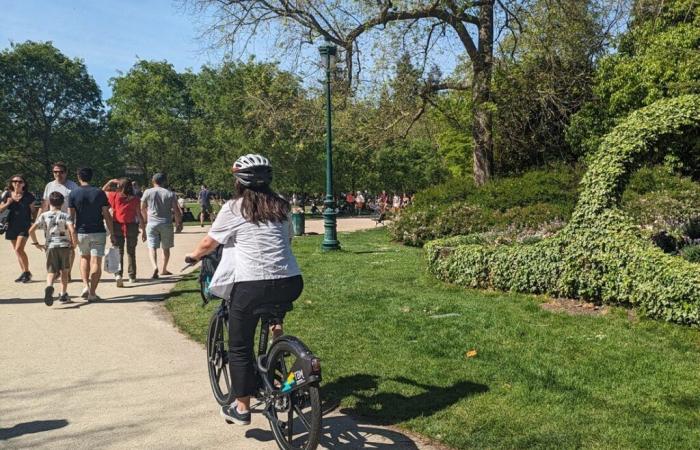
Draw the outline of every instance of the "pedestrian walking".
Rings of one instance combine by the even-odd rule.
[[[62,211],[66,213],[69,212],[67,200],[71,191],[78,188],[78,184],[67,178],[67,167],[65,163],[59,161],[53,164],[52,172],[54,179],[45,185],[45,187],[42,199],[42,211],[49,211],[51,208],[49,201],[50,194],[54,192],[58,192],[62,194],[65,199],[62,206]]]
[[[34,206],[35,196],[29,191],[28,184],[25,177],[21,174],[13,175],[8,181],[5,190],[0,199],[0,213],[7,211],[7,229],[5,232],[5,239],[10,241],[22,272],[15,282],[27,283],[31,281],[32,275],[29,269],[29,263],[25,248],[29,233],[28,233],[36,213],[36,207]]]
[[[102,272],[102,260],[105,254],[106,239],[108,230],[112,245],[116,245],[113,227],[113,221],[109,211],[110,206],[106,195],[102,190],[90,185],[94,171],[90,168],[81,168],[78,172],[79,187],[70,192],[68,204],[74,224],[80,256],[80,267],[81,275],[84,286],[81,296],[89,301],[99,300],[96,291]]]
[[[357,194],[355,198],[356,208],[359,216],[361,213],[365,206],[365,197],[362,193],[361,191],[357,191]]]
[[[401,207],[401,196],[397,193],[396,192],[393,196],[392,201],[392,210],[394,213],[398,213]]]
[[[112,211],[115,240],[120,254],[120,262],[119,269],[116,273],[116,286],[120,288],[124,286],[123,280],[124,264],[124,254],[125,246],[128,259],[128,268],[129,282],[134,284],[137,280],[136,249],[140,230],[141,234],[145,234],[145,225],[146,221],[142,214],[140,199],[134,193],[132,180],[126,178],[111,180],[102,187],[105,192]]]
[[[142,216],[146,217],[145,233],[141,239],[148,242],[149,256],[153,269],[152,279],[158,279],[159,275],[171,275],[167,268],[170,257],[170,250],[174,245],[173,217],[178,231],[182,229],[182,213],[177,203],[177,197],[173,192],[165,188],[167,181],[166,175],[162,173],[156,173],[152,179],[153,187],[144,191],[141,201]],[[162,269],[159,273],[157,258],[157,248],[162,248],[163,256]]]
[[[52,172],[54,180],[46,184],[45,187],[42,198],[42,211],[46,212],[51,208],[49,202],[49,196],[54,192],[58,192],[62,194],[64,198],[64,201],[62,205],[62,211],[65,213],[69,213],[68,206],[68,198],[71,191],[78,188],[78,184],[67,178],[67,165],[61,161],[53,163]],[[70,279],[70,272],[73,266],[75,257],[75,252],[73,248],[70,249],[70,260],[69,281]]]
[[[204,228],[204,224],[205,214],[207,218],[211,218],[212,211],[211,198],[211,194],[207,187],[203,184],[198,195],[198,201],[200,208],[200,226]]]
[[[74,242],[75,230],[71,216],[62,210],[66,202],[64,196],[59,191],[54,191],[49,196],[49,202],[50,210],[39,215],[36,221],[29,230],[30,237],[34,246],[46,252],[46,264],[47,274],[44,298],[45,304],[50,307],[53,303],[54,282],[58,276],[60,280],[61,288],[59,295],[59,302],[64,303],[70,302],[70,298],[67,292],[71,267],[71,255],[78,242]],[[44,230],[45,234],[45,243],[40,245],[35,234],[37,229]]]

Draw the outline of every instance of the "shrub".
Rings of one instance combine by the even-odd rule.
[[[631,219],[620,207],[621,198],[630,173],[638,166],[637,160],[666,146],[658,145],[669,138],[700,127],[700,96],[688,95],[660,101],[633,113],[604,138],[581,182],[581,196],[569,223],[558,234],[534,244],[488,245],[466,243],[458,238],[434,241],[425,245],[429,270],[440,279],[467,286],[580,298],[608,303],[638,305],[647,315],[683,324],[700,325],[700,273],[693,263],[665,254],[642,235]]]
[[[681,252],[682,256],[688,261],[694,263],[700,263],[700,245],[690,245],[683,248]]]
[[[517,177],[499,179],[481,188],[476,188],[471,180],[456,178],[416,194],[415,204],[401,212],[397,220],[391,223],[389,229],[394,239],[412,245],[420,246],[429,240],[443,237],[487,231],[503,232],[510,231],[510,241],[519,239],[513,233],[521,231],[527,234],[536,234],[539,227],[551,228],[547,224],[568,219],[573,210],[580,170],[566,166],[560,166],[547,170],[538,170],[529,172]]]

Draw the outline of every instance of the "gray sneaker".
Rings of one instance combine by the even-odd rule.
[[[238,425],[249,425],[251,422],[251,415],[250,411],[242,413],[237,410],[237,403],[235,402],[231,405],[223,406],[221,410],[221,416],[225,419],[227,423],[234,423]]]

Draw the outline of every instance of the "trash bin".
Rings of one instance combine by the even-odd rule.
[[[292,221],[293,231],[295,236],[302,236],[305,231],[305,218],[304,213],[300,212],[292,213]]]

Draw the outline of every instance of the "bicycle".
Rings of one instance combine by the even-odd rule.
[[[280,448],[286,450],[312,450],[317,447],[321,432],[321,406],[319,386],[322,377],[320,361],[299,338],[289,335],[283,335],[269,342],[270,326],[282,323],[285,313],[292,310],[292,304],[269,304],[257,309],[252,312],[260,316],[261,326],[258,342],[255,370],[258,380],[258,387],[255,397],[258,402],[250,406],[254,410],[262,406],[262,413],[268,420],[275,439]],[[231,375],[228,369],[228,302],[223,300],[210,319],[206,344],[209,379],[215,399],[222,406],[231,404],[235,399],[231,389]],[[200,278],[200,292],[204,304],[218,298],[209,293],[208,282]],[[198,262],[186,257],[187,268]]]

